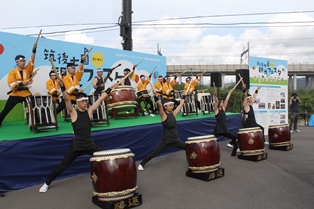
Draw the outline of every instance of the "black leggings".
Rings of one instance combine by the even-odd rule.
[[[236,156],[236,152],[238,148],[238,145],[236,139],[237,141],[237,137],[229,132],[221,133],[217,133],[215,129],[214,133],[215,137],[222,136],[226,137],[227,138],[232,139],[232,143],[233,147],[232,151],[231,156]]]
[[[165,140],[161,140],[160,142],[153,152],[150,153],[146,156],[144,158],[140,164],[144,167],[145,164],[153,158],[168,148],[173,147],[177,147],[185,150],[186,148],[186,144],[182,141],[176,142],[171,144],[167,144],[163,141]]]
[[[25,97],[15,96],[9,96],[9,97],[6,103],[4,108],[0,114],[0,125],[4,119],[7,115],[18,103],[23,103],[21,102],[26,101],[26,98]]]
[[[72,143],[71,145],[65,154],[61,162],[51,173],[47,179],[46,182],[47,185],[50,185],[52,181],[60,175],[75,159],[79,156],[86,154],[92,156],[94,152],[103,150],[98,147],[95,149],[80,151],[73,151],[72,147]]]

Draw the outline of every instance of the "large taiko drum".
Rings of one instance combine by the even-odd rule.
[[[268,131],[268,135],[270,146],[278,147],[283,146],[287,146],[291,144],[291,135],[288,124],[282,124],[280,125],[270,125]]]
[[[111,91],[106,99],[107,101],[107,107],[108,109],[126,107],[136,107],[138,103],[137,102],[135,93],[134,88],[133,88],[130,86],[119,86]]]
[[[134,159],[133,158],[134,154],[130,150],[126,148],[127,149],[117,149],[95,152],[92,158],[90,158],[91,164],[91,178],[94,189],[94,195],[96,195],[100,201],[111,201],[123,199],[133,196],[137,188],[137,173]]]
[[[252,128],[247,128],[239,129],[237,133],[239,149],[240,149],[241,154],[245,156],[256,155],[262,154],[265,150],[264,145],[264,140],[262,130],[258,127],[254,127]]]
[[[213,135],[207,135],[205,136],[189,137],[185,143],[186,143],[186,156],[188,163],[188,168],[194,173],[204,173],[213,171],[218,170],[219,167],[221,163],[220,162],[220,150],[219,145],[217,141],[217,138]]]

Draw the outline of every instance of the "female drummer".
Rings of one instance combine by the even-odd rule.
[[[229,146],[233,146],[233,150],[232,151],[231,156],[236,156],[236,152],[238,147],[236,141],[237,137],[229,132],[228,129],[226,121],[226,115],[225,113],[228,103],[230,97],[235,88],[235,87],[231,89],[230,90],[225,100],[221,99],[218,99],[216,91],[214,94],[215,103],[214,106],[214,110],[216,121],[217,122],[215,127],[214,132],[215,137],[222,136],[228,138],[233,140],[227,144],[233,144]]]
[[[65,100],[66,107],[69,112],[73,127],[74,137],[70,146],[65,154],[63,159],[59,165],[51,172],[43,186],[39,190],[39,192],[43,193],[47,192],[48,188],[52,181],[62,173],[77,157],[82,155],[87,154],[92,156],[94,152],[102,150],[95,145],[93,140],[91,136],[91,132],[92,124],[91,120],[93,113],[99,106],[103,100],[107,97],[111,90],[111,88],[115,88],[116,84],[112,86],[103,92],[99,98],[94,104],[87,108],[88,97],[85,93],[81,92],[77,93],[76,98],[77,109],[73,108],[70,98],[68,94],[62,81],[59,80],[64,100]]]
[[[156,92],[154,92],[154,99],[159,108],[159,112],[164,130],[163,134],[162,139],[159,144],[155,149],[155,150],[146,156],[138,166],[138,170],[144,170],[144,167],[148,161],[149,161],[163,151],[170,147],[177,147],[182,149],[186,149],[186,144],[182,141],[180,139],[178,133],[176,129],[176,116],[179,112],[185,101],[185,93],[183,96],[178,107],[174,110],[173,111],[174,106],[174,102],[165,99],[162,104],[158,97]]]

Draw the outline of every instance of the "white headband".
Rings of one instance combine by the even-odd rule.
[[[82,97],[78,99],[75,100],[78,101],[88,100],[88,97]]]
[[[21,57],[15,61],[22,61],[22,60],[26,61],[26,58],[24,58]]]
[[[164,103],[164,106],[172,104],[173,104],[175,103],[171,101],[169,102]]]

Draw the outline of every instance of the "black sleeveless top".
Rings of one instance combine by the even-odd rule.
[[[103,78],[99,79],[98,77],[94,77],[97,79],[97,83],[96,84],[97,88],[95,90],[94,94],[102,94],[100,93],[104,90],[104,86],[100,87],[102,86],[99,85],[104,84]]]
[[[129,78],[126,78],[124,81],[124,85],[127,86],[131,86],[131,82],[130,82]]]
[[[216,121],[217,122],[215,128],[215,129],[217,132],[218,133],[227,133],[229,132],[226,124],[226,115],[224,110],[220,109],[217,115],[215,115]]]
[[[78,151],[95,149],[96,148],[93,140],[91,136],[92,121],[91,120],[86,110],[83,112],[76,110],[77,112],[77,119],[76,121],[72,123],[74,135],[73,142],[73,151]]]
[[[257,122],[256,121],[254,111],[252,106],[250,105],[249,104],[250,109],[249,112],[244,112],[245,114],[246,119],[244,123],[244,128],[254,127],[258,126]]]
[[[166,144],[170,144],[175,143],[180,141],[180,139],[178,133],[176,129],[176,125],[177,123],[175,118],[173,114],[172,113],[168,114],[166,112],[167,118],[164,122],[163,120],[162,124],[164,129],[163,135],[163,139]]]

